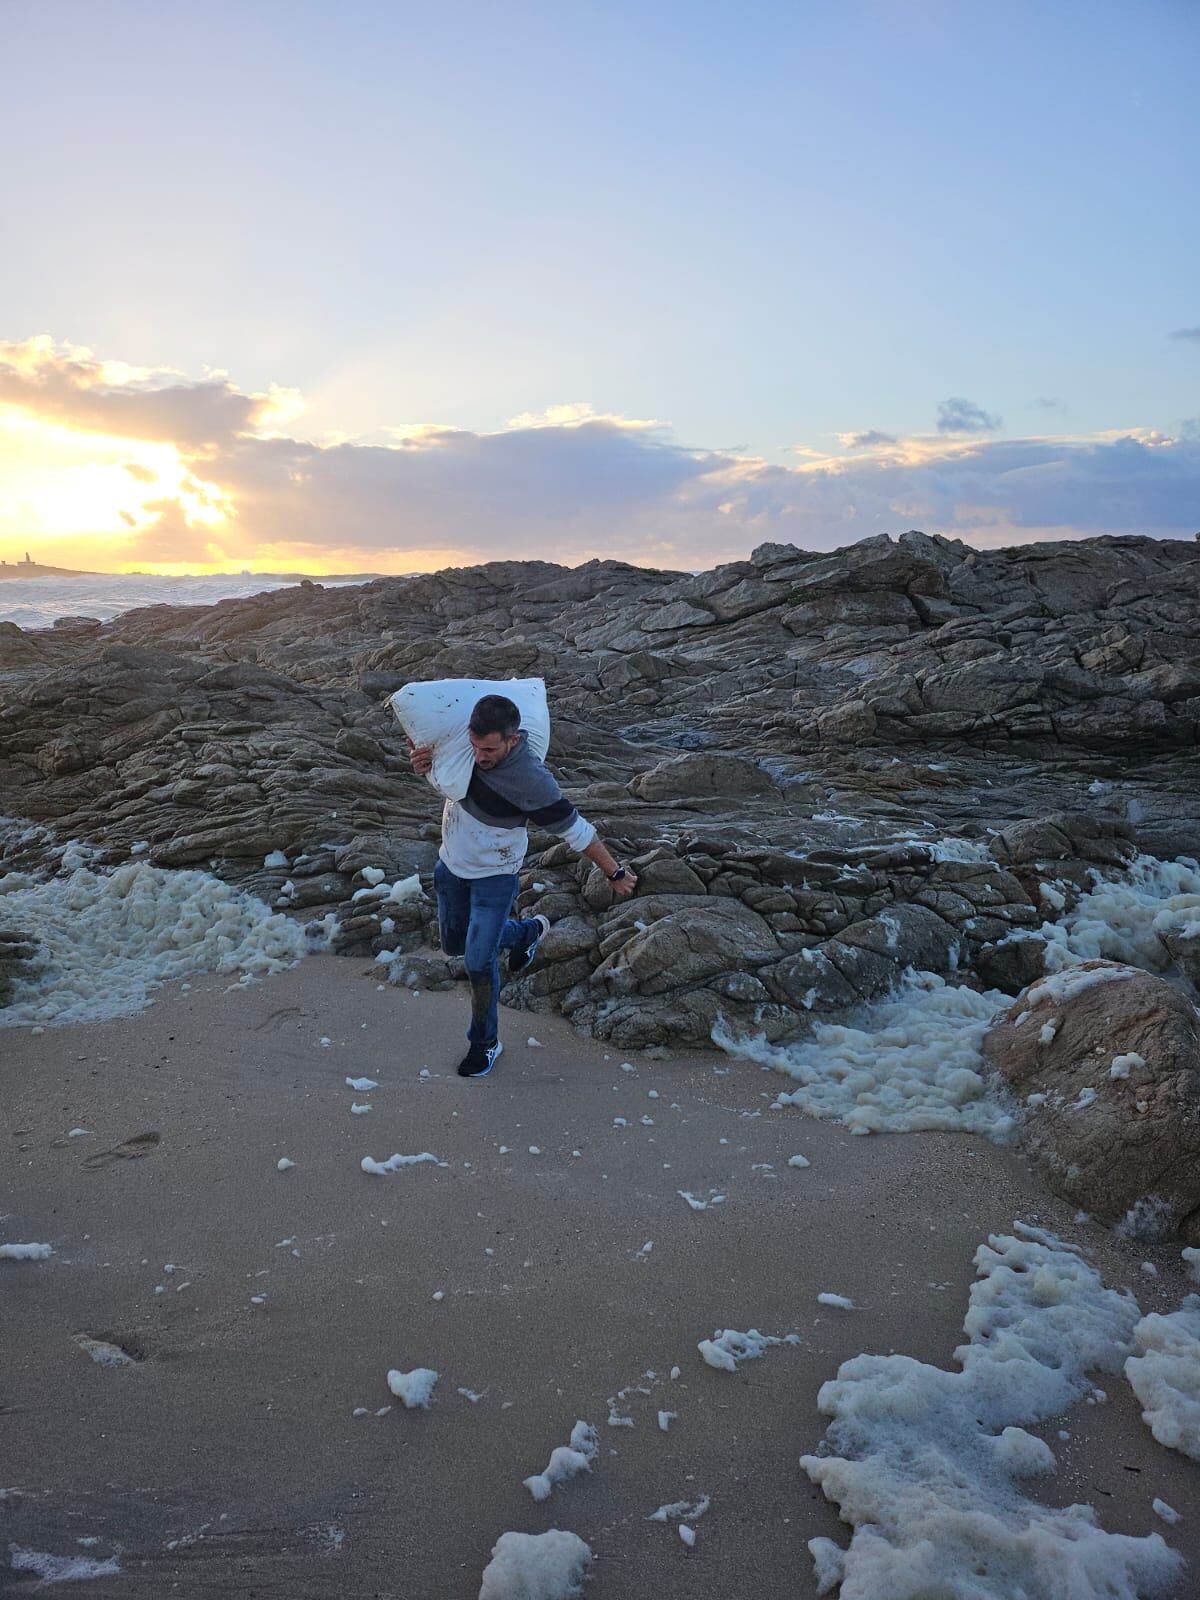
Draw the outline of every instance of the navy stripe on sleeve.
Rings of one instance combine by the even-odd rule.
[[[575,807],[567,798],[561,796],[548,805],[531,809],[528,813],[530,821],[544,828],[555,830],[566,827],[574,819]]]

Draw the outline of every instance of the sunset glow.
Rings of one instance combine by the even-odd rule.
[[[1191,538],[1200,501],[1200,306],[1195,289],[1196,13],[1191,6],[1140,8],[914,6],[774,7],[736,29],[647,7],[566,11],[549,30],[533,14],[474,7],[465,32],[452,8],[243,8],[210,25],[188,8],[58,6],[9,6],[0,33],[14,60],[55,60],[56,114],[47,119],[38,74],[9,74],[0,125],[22,157],[3,174],[8,228],[0,271],[0,558],[106,571],[406,571],[524,557],[572,565],[596,557],[692,569],[745,558],[763,541],[821,550],[914,526],[977,546],[1110,535]]]

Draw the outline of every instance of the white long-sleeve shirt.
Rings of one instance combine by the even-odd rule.
[[[440,857],[456,876],[469,879],[519,871],[528,850],[528,827],[499,828],[480,822],[457,801],[446,797],[443,810]],[[596,828],[576,812],[576,817],[570,828],[559,836],[572,848],[582,853],[597,836]]]

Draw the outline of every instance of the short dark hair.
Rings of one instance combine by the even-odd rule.
[[[496,732],[505,740],[515,735],[520,727],[520,715],[518,707],[509,699],[501,695],[492,694],[483,697],[477,701],[469,719],[469,731],[479,739]]]

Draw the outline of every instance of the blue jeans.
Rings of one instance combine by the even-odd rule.
[[[499,949],[527,947],[541,930],[534,919],[513,919],[509,915],[520,884],[517,874],[499,874],[477,879],[459,878],[438,858],[433,874],[442,949],[446,955],[463,956],[472,991],[472,1015],[467,1037],[470,1042],[493,1043],[498,1038]]]

